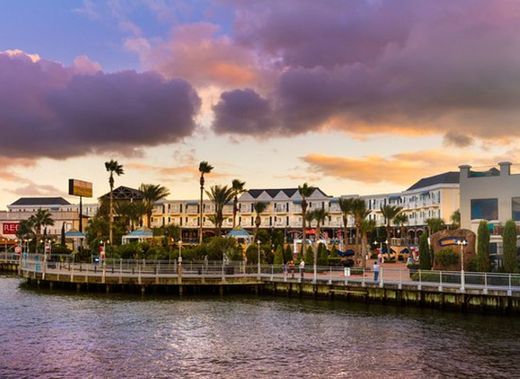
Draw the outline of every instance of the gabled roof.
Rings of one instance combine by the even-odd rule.
[[[283,192],[287,197],[291,198],[294,194],[298,192],[298,188],[284,188],[280,189],[252,189],[247,191],[252,197],[256,199],[257,198],[265,191],[271,198],[275,198],[280,192]],[[317,187],[314,189],[320,191],[323,195],[327,197],[327,196],[322,190]]]
[[[460,172],[456,172],[447,172],[433,176],[421,179],[409,188],[408,187],[408,191],[414,190],[418,189],[432,186],[438,184],[458,184],[460,179]]]
[[[141,200],[145,197],[144,196],[143,192],[139,191],[139,190],[128,187],[122,186],[116,188],[112,191],[114,200]],[[106,198],[109,198],[109,193],[107,193],[100,197],[103,199]]]
[[[10,205],[13,206],[38,206],[59,205],[72,205],[68,201],[61,197],[22,197]]]

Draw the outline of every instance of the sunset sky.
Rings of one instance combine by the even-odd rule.
[[[0,5],[0,210],[21,196],[53,196],[66,194],[68,177],[94,182],[95,197],[108,191],[104,161],[115,158],[125,167],[125,175],[116,179],[116,184],[136,187],[141,183],[161,183],[170,189],[172,198],[196,198],[198,161],[207,160],[216,168],[207,178],[208,185],[230,183],[234,177],[246,181],[246,188],[293,187],[306,181],[332,195],[381,193],[403,190],[421,177],[458,169],[458,165],[490,166],[502,160],[520,162],[520,0],[457,0],[247,1],[89,0],[3,0]]]

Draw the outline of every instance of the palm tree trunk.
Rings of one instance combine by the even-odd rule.
[[[302,211],[302,258],[305,257],[305,253],[306,235],[306,219],[305,221],[306,212],[304,211]]]
[[[199,228],[199,244],[202,244],[203,240],[203,192],[204,190],[203,177],[201,177],[200,196],[200,206],[199,213],[200,211],[199,223],[200,221]]]
[[[112,245],[113,243],[113,187],[111,184],[110,188],[109,205],[110,208],[109,211],[109,241]]]
[[[362,265],[364,269],[366,268],[367,244],[367,236],[365,232],[362,235],[361,245],[362,257]]]
[[[237,206],[237,198],[235,195],[233,205],[233,228],[234,230],[236,226],[236,222]]]

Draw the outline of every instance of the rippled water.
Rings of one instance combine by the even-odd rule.
[[[243,378],[300,377],[497,377],[520,377],[520,366],[516,362],[520,351],[520,322],[514,318],[443,313],[437,311],[317,301],[232,296],[228,297],[164,298],[97,294],[93,295],[31,290],[20,287],[17,278],[0,278],[0,377],[108,377],[112,378],[137,377],[239,377]]]

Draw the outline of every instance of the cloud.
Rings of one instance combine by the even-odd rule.
[[[9,192],[18,196],[60,196],[67,195],[65,192],[52,185],[46,185],[38,184],[31,182],[24,186],[13,189],[12,190],[8,189],[4,191]]]
[[[85,155],[94,152],[102,153],[131,151],[144,146],[152,146],[179,141],[193,133],[196,126],[194,120],[200,107],[200,99],[189,83],[182,79],[168,80],[156,73],[148,72],[123,71],[114,73],[104,73],[98,70],[98,66],[86,57],[80,57],[71,68],[58,63],[42,59],[36,60],[29,55],[0,53],[0,126],[2,133],[2,147],[0,155],[12,157],[35,158],[39,157],[62,158]]]
[[[125,46],[130,50],[138,54],[144,67],[155,70],[169,78],[183,78],[200,87],[214,85],[226,87],[233,86],[243,86],[258,81],[260,68],[256,66],[254,52],[235,44],[230,37],[218,33],[220,28],[214,24],[201,22],[201,23],[186,24],[175,27],[172,32],[171,37],[163,41],[152,42],[142,37],[129,37],[125,42]]]
[[[0,178],[2,181],[22,183],[26,183],[28,180],[20,176],[16,170],[29,168],[35,166],[36,163],[35,160],[30,159],[16,158],[4,157],[0,156]]]
[[[358,158],[343,157],[318,154],[309,154],[300,159],[305,162],[312,173],[371,184],[384,182],[402,185],[408,185],[424,177],[439,174],[446,171],[458,171],[458,166],[463,162],[481,164],[485,162],[482,157],[477,154],[469,153],[452,154],[431,150],[398,153],[388,158],[375,155]]]
[[[520,23],[520,2],[505,0],[490,2],[486,0],[437,1],[433,2],[404,0],[388,1],[331,1],[325,6],[318,1],[288,1],[232,2],[236,16],[233,37],[229,44],[251,51],[257,62],[270,75],[272,87],[267,90],[255,84],[225,90],[215,108],[214,130],[222,134],[287,135],[334,129],[358,135],[382,133],[446,135],[446,141],[466,146],[473,139],[509,141],[520,136],[520,35],[517,28]],[[263,103],[267,112],[247,111],[260,109]],[[246,101],[246,110],[236,105]]]
[[[464,134],[460,134],[454,131],[450,131],[444,135],[444,143],[448,145],[451,145],[457,147],[465,147],[469,146],[474,143],[474,139],[473,138],[469,136]]]

